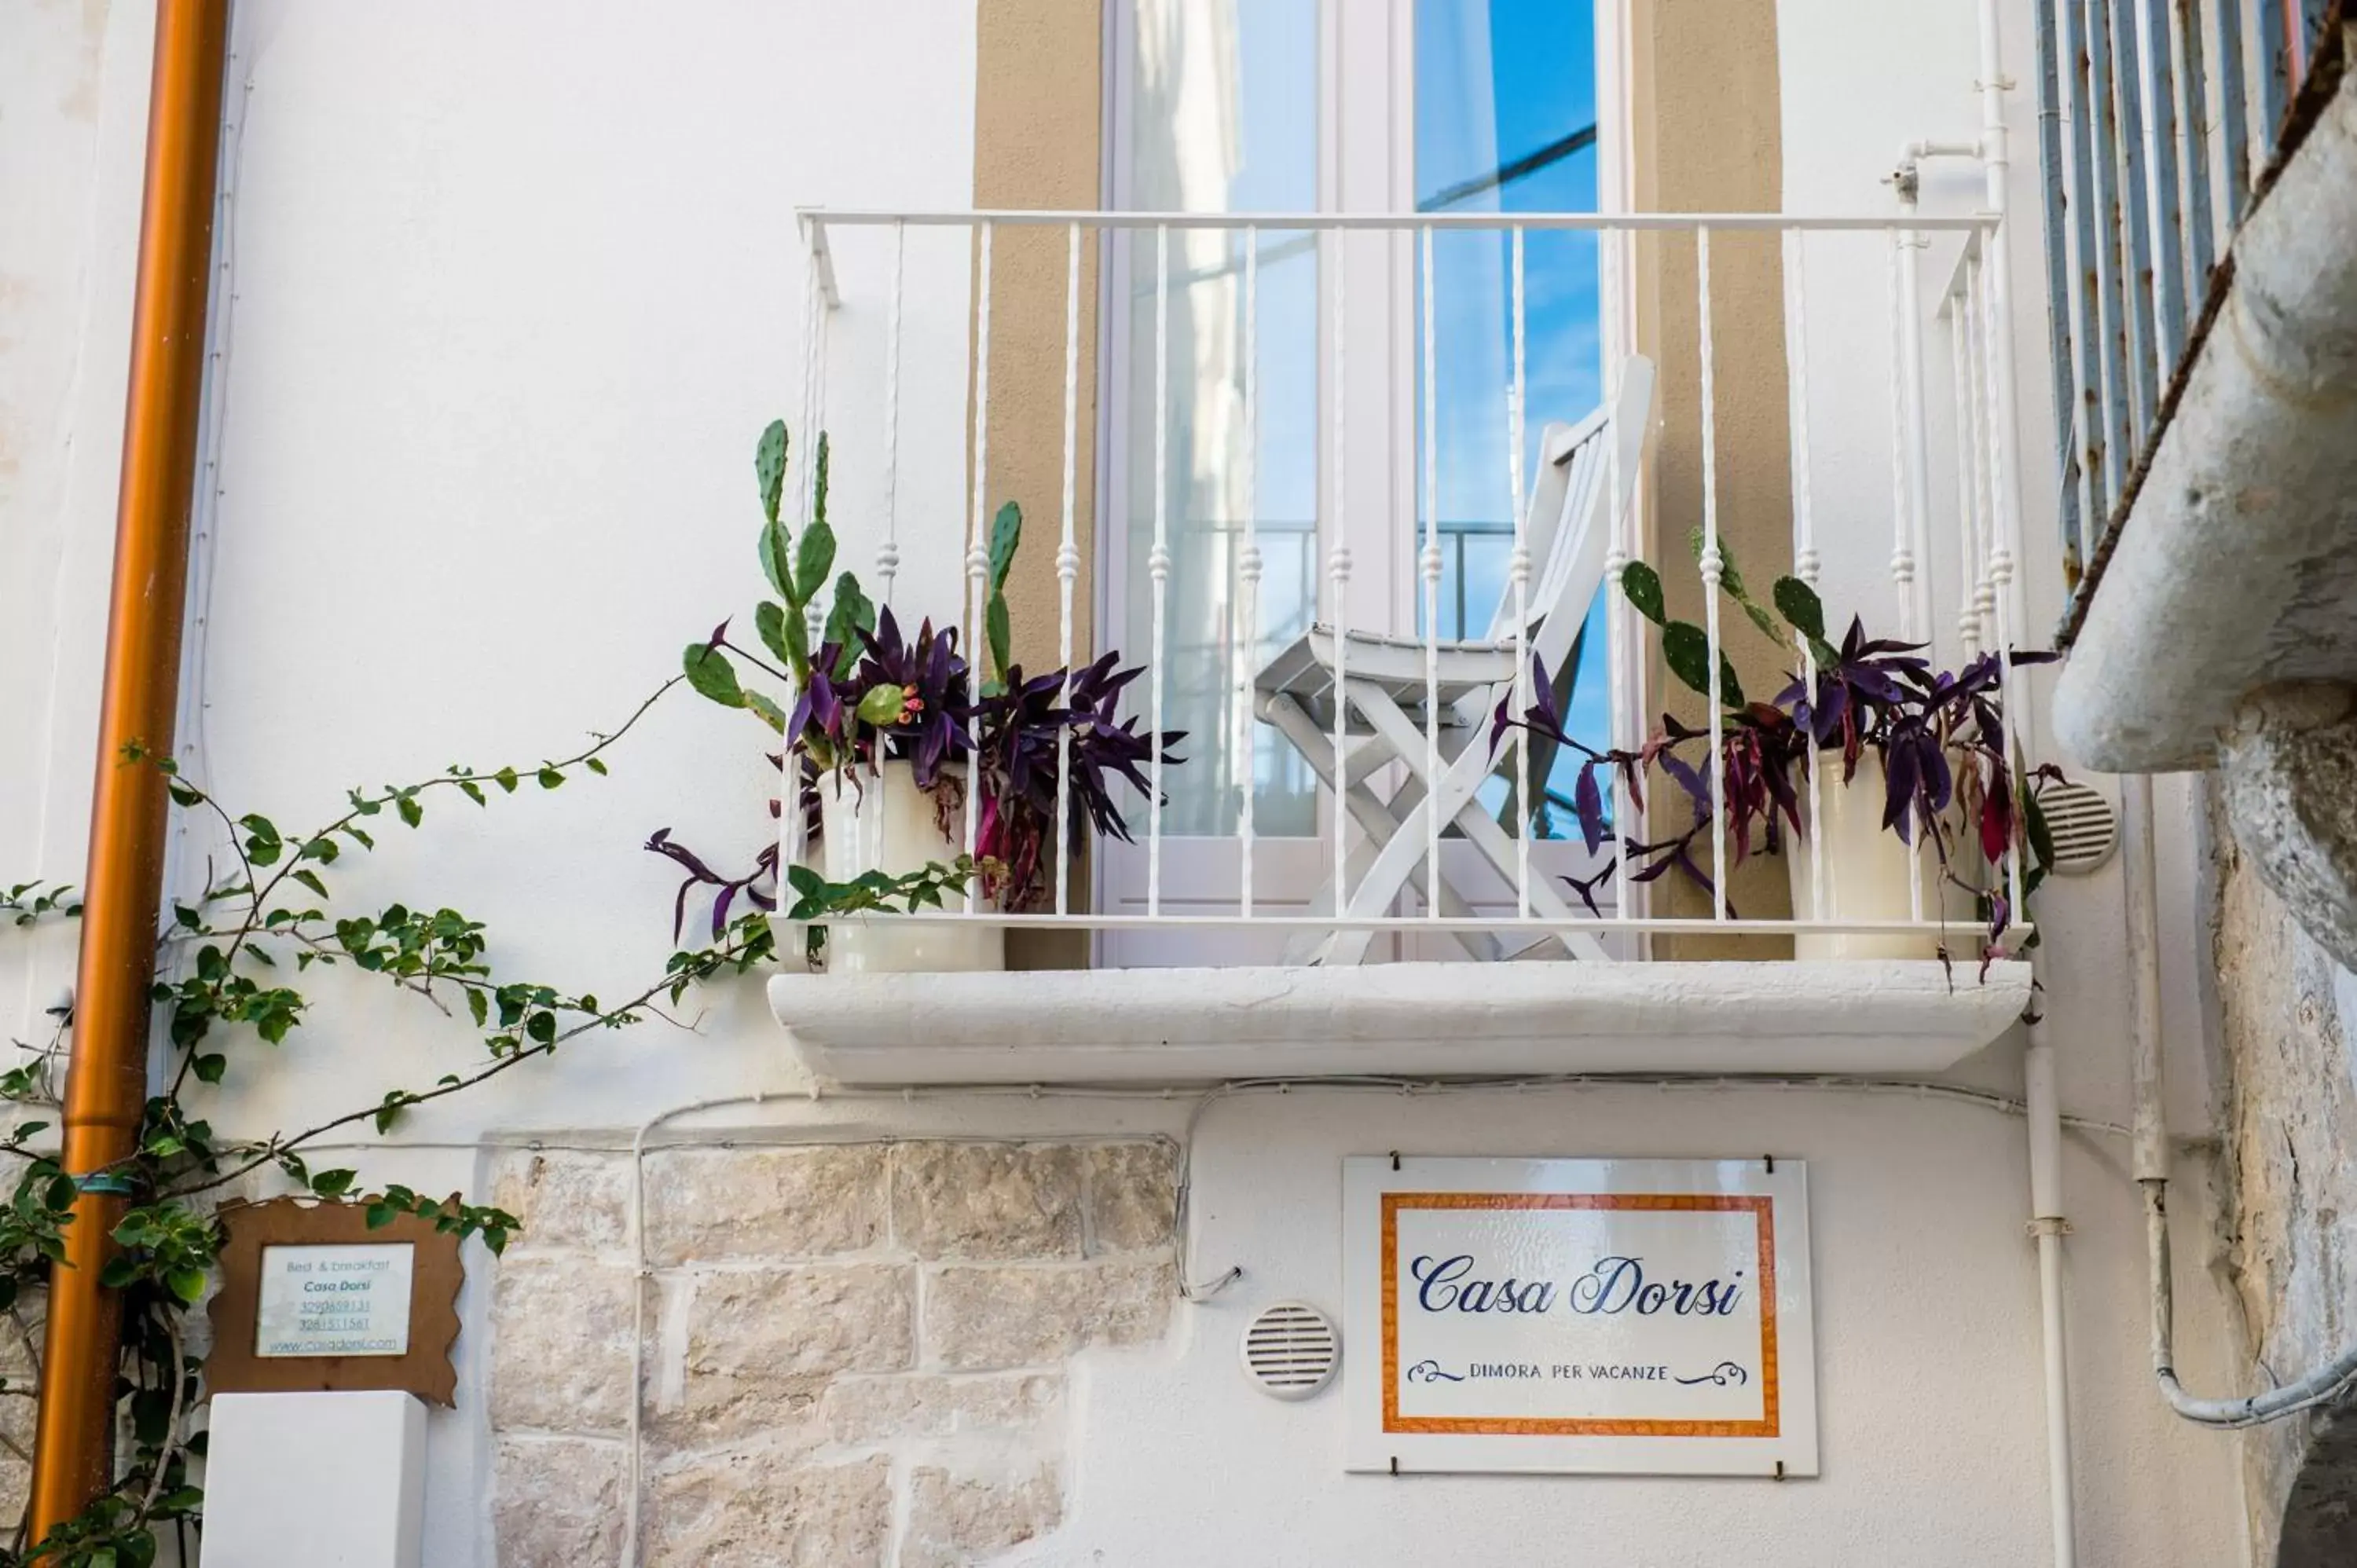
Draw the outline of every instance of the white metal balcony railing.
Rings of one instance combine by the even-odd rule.
[[[1403,697],[1422,734],[1390,749],[1392,770],[1420,744],[1432,778],[1454,751],[1445,672],[1448,554],[1479,530],[1441,520],[1437,473],[1452,458],[1435,412],[1434,236],[1469,231],[1495,234],[1512,269],[1512,360],[1493,412],[1514,463],[1497,488],[1512,502],[1502,524],[1516,711],[1531,702],[1532,596],[1546,565],[1525,535],[1534,476],[1525,467],[1524,242],[1534,233],[1596,234],[1602,300],[1618,299],[1637,235],[1693,249],[1699,331],[1689,429],[1646,424],[1699,456],[1699,516],[1653,519],[1665,542],[1695,523],[1709,671],[1721,669],[1721,434],[1729,413],[1713,325],[1712,245],[1724,235],[1780,237],[1792,508],[1790,557],[1740,564],[1754,584],[1789,573],[1825,590],[1835,641],[1855,609],[1874,633],[1927,644],[1944,664],[2016,645],[2024,620],[2010,305],[1988,215],[1538,214],[1414,215],[809,211],[801,214],[810,256],[801,428],[830,431],[836,475],[866,464],[879,479],[878,602],[889,603],[905,548],[894,512],[899,468],[917,451],[970,456],[961,648],[978,649],[989,518],[998,503],[988,442],[993,355],[1005,351],[990,312],[995,236],[1017,227],[1060,230],[1065,242],[1058,650],[1071,664],[1082,538],[1078,537],[1083,239],[1122,237],[1145,262],[1157,324],[1170,319],[1173,235],[1225,234],[1238,267],[1243,489],[1269,454],[1261,450],[1258,270],[1265,253],[1316,252],[1320,384],[1351,387],[1346,289],[1365,274],[1348,260],[1386,246],[1411,325],[1390,374],[1409,417],[1370,438],[1350,425],[1347,397],[1320,397],[1313,444],[1318,516],[1279,529],[1243,505],[1223,567],[1235,626],[1255,628],[1268,542],[1298,556],[1338,666],[1350,658],[1353,630],[1386,634],[1421,654]],[[1233,896],[1222,908],[1171,896],[1160,760],[1151,764],[1157,790],[1133,815],[1143,886],[1127,898],[1073,893],[1071,789],[1060,779],[1048,908],[994,910],[971,889],[941,913],[866,917],[1099,930],[1252,933],[1386,933],[1516,950],[1551,938],[1583,957],[1641,957],[1643,935],[1684,932],[1942,936],[1963,954],[1978,950],[1977,935],[1932,875],[1917,875],[1904,918],[1740,918],[1727,901],[1732,850],[1722,813],[1695,849],[1709,888],[1707,914],[1676,915],[1650,904],[1618,842],[1649,838],[1647,810],[1615,771],[1608,792],[1611,833],[1598,849],[1535,841],[1529,811],[1518,812],[1487,858],[1500,886],[1472,903],[1446,895],[1465,826],[1424,813],[1413,881],[1370,909],[1362,879],[1381,842],[1358,807],[1318,785],[1318,888],[1275,885],[1254,816],[1254,733],[1267,717],[1253,689],[1265,650],[1238,637],[1214,670],[1183,672],[1232,689],[1227,733],[1189,736],[1189,768],[1217,747],[1238,758],[1232,836],[1182,841],[1190,865],[1215,856],[1232,867]],[[969,342],[928,342],[921,351],[971,353],[971,431],[901,431],[905,253],[919,234],[963,230],[976,277]],[[1415,431],[1414,496],[1393,527],[1421,533],[1411,564],[1420,613],[1405,628],[1357,600],[1338,476],[1393,459],[1397,429]],[[1165,655],[1173,572],[1169,484],[1156,484],[1142,590],[1151,622],[1128,628],[1125,656],[1146,666],[1132,707],[1158,734],[1176,673]],[[1610,587],[1605,592],[1609,718],[1598,743],[1636,748],[1649,728],[1647,623]],[[851,408],[829,397],[829,321],[839,311],[881,338],[881,407]],[[1637,509],[1606,505],[1605,581],[1639,556],[1647,524]],[[1848,285],[1830,317],[1834,348],[1812,335],[1810,269]],[[1326,716],[1336,757],[1367,743],[1366,717],[1337,701]],[[1723,804],[1725,724],[1714,702],[1707,721],[1710,802]],[[1168,334],[1153,335],[1155,426],[1168,429]],[[1874,410],[1870,429],[1846,418],[1830,441],[1812,426],[1813,377],[1820,407]],[[1487,763],[1528,778],[1531,735],[1516,730]],[[1633,485],[1619,440],[1605,441],[1608,497]],[[784,864],[802,855],[803,819],[782,812]],[[1562,878],[1577,873],[1592,883],[1593,909],[1566,905]],[[1996,875],[2019,911],[2023,867],[2013,851]],[[1824,887],[1822,838],[1808,834],[1811,886]],[[1879,285],[1871,317],[1852,302],[1862,278]],[[971,793],[960,825],[970,854],[978,828]],[[1607,361],[1606,406],[1619,395],[1621,371]],[[1819,768],[1810,768],[1805,797],[1816,819]],[[1810,662],[1805,643],[1794,646],[1787,668]],[[1107,604],[1132,585],[1099,585]]]
[[[2287,130],[2296,83],[2304,79],[2333,8],[2329,0],[2036,0],[2040,152],[2061,525],[2075,624],[2083,569],[2089,592],[2101,575],[2108,525],[2133,501],[2139,477],[2174,403],[2179,367],[2195,346],[2222,260]]]

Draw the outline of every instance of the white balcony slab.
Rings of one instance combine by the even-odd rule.
[[[1241,1079],[1370,1075],[1427,1078],[1657,1071],[1718,1073],[1927,1073],[1945,1069],[1992,1041],[2018,1020],[2031,996],[2028,962],[1945,965],[1933,960],[1682,963],[1411,962],[1361,966],[1041,971],[937,975],[785,974],[771,979],[768,995],[798,1058],[822,1084],[862,1086],[1107,1083],[1189,1085]]]

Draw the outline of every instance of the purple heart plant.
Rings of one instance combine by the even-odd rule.
[[[1518,718],[1502,701],[1492,716],[1493,750],[1510,728],[1523,725],[1581,757],[1571,797],[1583,841],[1593,854],[1611,836],[1602,785],[1614,770],[1641,806],[1645,775],[1657,766],[1685,803],[1674,826],[1650,841],[1625,832],[1601,873],[1568,881],[1593,914],[1596,890],[1625,856],[1632,883],[1650,883],[1674,872],[1708,893],[1708,835],[1722,811],[1735,865],[1758,850],[1782,853],[1786,828],[1798,832],[1811,769],[1824,769],[1819,788],[1847,788],[1869,754],[1883,768],[1882,827],[1903,843],[1930,846],[1944,883],[1968,890],[1986,922],[1984,959],[1996,955],[2014,918],[2003,877],[1993,874],[2018,842],[2026,852],[2021,892],[2033,893],[2052,864],[2052,847],[2030,782],[2060,775],[2044,766],[2019,780],[2007,750],[2001,692],[2007,669],[2052,660],[2050,652],[1983,652],[1957,671],[1934,671],[1921,644],[1869,637],[1855,617],[1838,646],[1827,641],[1824,605],[1812,586],[1787,575],[1772,585],[1772,610],[1756,602],[1722,543],[1722,591],[1778,649],[1808,657],[1771,701],[1749,700],[1721,650],[1717,696],[1721,707],[1719,805],[1708,779],[1710,735],[1667,714],[1640,748],[1599,750],[1566,733],[1547,673],[1534,661],[1534,703]],[[1707,634],[1698,626],[1667,617],[1660,575],[1641,561],[1626,566],[1618,585],[1630,604],[1660,629],[1664,660],[1674,679],[1708,700],[1713,697]]]
[[[757,446],[756,475],[764,518],[757,553],[776,599],[763,599],[754,615],[760,650],[730,639],[728,621],[684,650],[682,668],[690,685],[716,703],[753,712],[783,743],[779,766],[792,758],[801,782],[799,804],[815,841],[819,781],[831,773],[856,790],[887,761],[907,761],[917,787],[930,794],[945,836],[963,819],[966,789],[979,790],[974,868],[986,894],[1008,910],[1033,907],[1047,896],[1060,793],[1073,845],[1089,831],[1128,841],[1116,779],[1146,794],[1156,752],[1169,765],[1184,732],[1143,733],[1118,711],[1123,692],[1144,671],[1110,651],[1085,667],[1028,677],[1012,658],[1012,624],[1004,591],[1021,538],[1022,512],[1011,500],[996,513],[988,544],[983,628],[990,675],[974,681],[956,628],[923,620],[909,637],[889,606],[875,607],[850,571],[838,575],[815,650],[809,631],[837,550],[827,515],[829,444],[821,434],[813,467],[811,519],[796,541],[780,517],[789,440],[782,421],[770,424]],[[666,828],[647,843],[687,871],[675,908],[675,926],[683,922],[690,892],[711,887],[716,923],[740,897],[763,910],[779,907],[777,849],[767,848],[748,875],[731,879],[671,839]],[[737,660],[781,682],[794,694],[789,706],[741,680]]]

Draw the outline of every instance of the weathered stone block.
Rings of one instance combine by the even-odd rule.
[[[683,1148],[648,1155],[644,1183],[650,1258],[659,1264],[742,1257],[788,1259],[865,1251],[884,1239],[887,1206],[887,1151],[873,1145],[768,1149]]]
[[[909,1520],[899,1558],[899,1568],[962,1568],[1053,1530],[1061,1520],[1061,1488],[1054,1469],[1044,1467],[1019,1480],[997,1482],[954,1477],[939,1467],[920,1467],[912,1473]]]
[[[960,1371],[1048,1366],[1091,1344],[1128,1345],[1157,1339],[1167,1328],[1176,1291],[1174,1271],[1168,1258],[1144,1255],[1078,1266],[966,1265],[943,1267],[929,1277],[923,1326],[926,1362]]]
[[[968,1434],[1004,1434],[1036,1430],[1056,1416],[1061,1407],[1065,1381],[1060,1374],[1034,1373],[976,1377],[905,1376],[842,1378],[830,1385],[820,1402],[819,1413],[828,1438],[845,1446],[866,1446],[905,1438],[932,1439]]]
[[[1081,1152],[1068,1144],[1022,1145],[924,1143],[903,1145],[895,1151],[892,1203],[893,1223],[898,1242],[924,1259],[1077,1258],[1082,1252]]]
[[[618,1434],[627,1429],[630,1403],[634,1276],[629,1266],[571,1256],[522,1255],[502,1261],[494,1290],[491,1419],[495,1429]]]
[[[605,1568],[622,1560],[627,1453],[622,1444],[572,1439],[504,1437],[498,1442],[495,1455],[493,1517],[497,1560],[502,1568]]]
[[[655,1379],[658,1429],[676,1442],[706,1442],[775,1430],[807,1412],[830,1379],[840,1373],[891,1371],[913,1364],[915,1269],[903,1265],[848,1262],[706,1275],[695,1280],[685,1308],[683,1369],[673,1396],[661,1374]]]
[[[628,1155],[577,1152],[514,1150],[501,1156],[493,1176],[491,1203],[517,1216],[523,1223],[511,1246],[518,1251],[571,1247],[618,1251],[629,1249],[630,1162]]]
[[[797,1467],[767,1454],[739,1454],[696,1459],[652,1477],[650,1487],[646,1561],[654,1568],[881,1568],[886,1560],[893,1509],[890,1461],[881,1457],[841,1466]]]
[[[1093,1255],[1147,1250],[1170,1244],[1174,1226],[1178,1173],[1176,1150],[1158,1143],[1125,1143],[1091,1146],[1085,1152]]]

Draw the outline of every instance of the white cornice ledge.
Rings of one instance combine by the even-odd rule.
[[[1098,1083],[1189,1085],[1246,1078],[1342,1076],[1476,1077],[1592,1072],[1813,1073],[1938,1071],[1990,1042],[2018,1020],[2030,1000],[2030,965],[2015,960],[1993,964],[1984,979],[1972,962],[1855,961],[1830,962],[1405,962],[1351,967],[1102,970],[916,975],[782,974],[770,981],[769,998],[802,1060],[821,1083],[864,1086]]]
[[[2082,765],[2110,772],[2162,772],[2207,766],[2251,693],[2287,683],[2357,681],[2357,72],[2349,74],[2232,245],[2232,278],[2221,315],[2203,338],[2178,404],[2126,516],[2119,521],[2055,698],[2055,729],[2065,752]]]

